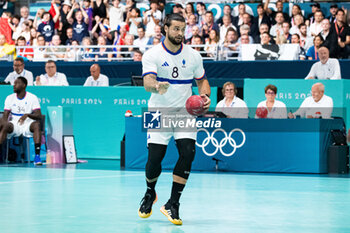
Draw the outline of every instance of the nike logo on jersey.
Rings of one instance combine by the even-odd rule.
[[[164,66],[169,66],[169,65],[166,61],[161,65]]]

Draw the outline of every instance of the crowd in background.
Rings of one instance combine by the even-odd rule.
[[[149,10],[141,13],[134,0],[114,0],[110,2],[106,0],[52,0],[50,10],[39,9],[34,17],[30,16],[28,7],[24,6],[20,8],[20,15],[13,15],[6,11],[2,14],[0,23],[9,28],[8,33],[0,34],[0,57],[5,58],[10,55],[19,56],[25,60],[42,61],[52,60],[87,61],[111,60],[116,58],[140,61],[144,52],[151,46],[161,43],[164,38],[162,31],[162,25],[165,15],[165,0],[149,0]],[[232,8],[228,3],[223,9],[224,15],[215,21],[213,12],[207,10],[205,4],[200,2],[173,5],[172,12],[181,14],[185,17],[187,24],[184,43],[192,45],[196,50],[200,51],[203,57],[216,57],[218,52],[217,47],[220,46],[221,57],[240,57],[242,44],[280,45],[285,44],[300,44],[299,59],[319,60],[318,51],[321,45],[325,45],[329,50],[331,58],[345,59],[350,55],[350,32],[346,9],[341,9],[335,4],[331,5],[329,12],[322,12],[320,4],[315,2],[311,5],[312,13],[304,16],[299,4],[292,5],[291,16],[283,11],[284,5],[283,1],[276,1],[275,11],[268,7],[270,1],[257,5],[257,16],[252,16],[243,2],[238,4],[238,15],[234,16]],[[53,46],[67,45],[71,47],[39,47],[48,45]],[[86,46],[85,50],[77,46],[79,45]],[[29,48],[25,46],[36,46]]]

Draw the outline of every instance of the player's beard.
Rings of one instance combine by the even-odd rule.
[[[168,38],[171,43],[175,45],[181,45],[181,43],[183,42],[183,38],[182,36],[180,41],[180,39],[176,39],[175,37],[170,37],[172,36],[168,35]]]

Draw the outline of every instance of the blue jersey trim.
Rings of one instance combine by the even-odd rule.
[[[157,76],[157,73],[155,72],[147,72],[143,74],[142,73],[142,77],[143,77],[149,74],[155,74],[153,75]]]
[[[163,48],[170,54],[172,55],[176,55],[180,54],[183,48],[183,44],[181,42],[181,46],[179,50],[174,53],[175,52],[172,52],[168,49],[166,47],[164,43],[164,40],[162,43]]]
[[[168,82],[171,84],[192,84],[193,80],[194,79],[184,80],[178,80],[170,79],[159,77],[157,77],[157,81]]]
[[[12,115],[17,116],[23,116],[25,114],[18,114],[11,112]]]

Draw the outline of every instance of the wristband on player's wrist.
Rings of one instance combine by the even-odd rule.
[[[210,97],[210,95],[206,94],[205,94],[209,99]]]

